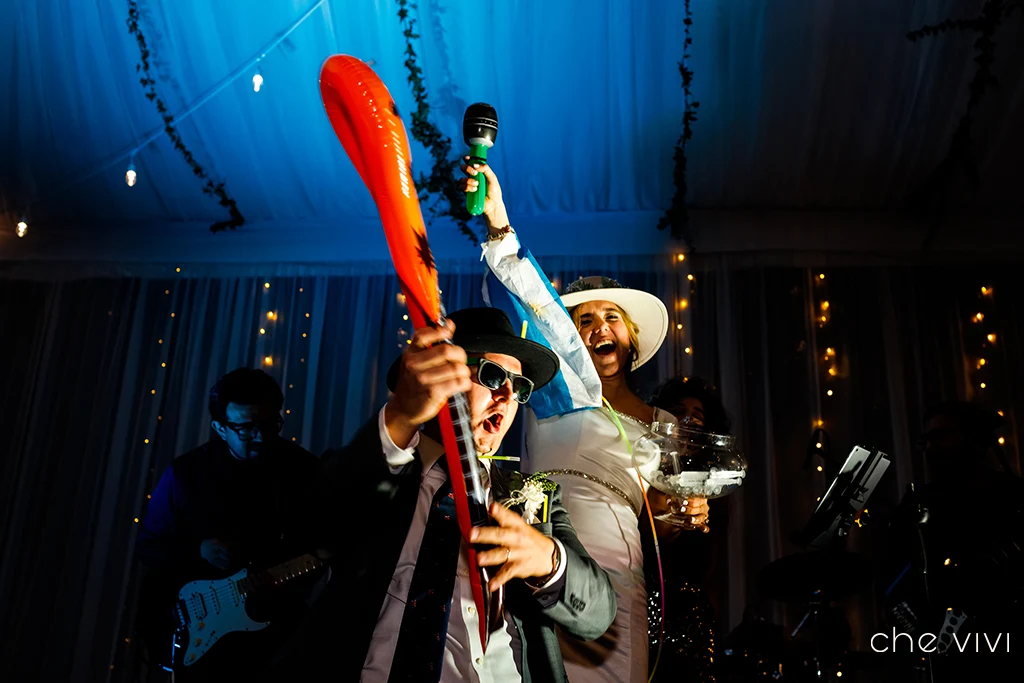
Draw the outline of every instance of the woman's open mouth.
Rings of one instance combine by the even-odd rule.
[[[614,354],[617,348],[617,344],[611,340],[603,340],[592,346],[592,351],[595,355],[604,356]]]

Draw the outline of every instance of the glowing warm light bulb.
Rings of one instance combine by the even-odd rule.
[[[149,443],[149,439],[147,437],[145,440],[144,438],[144,443],[147,444]]]
[[[945,565],[943,566],[948,566],[950,564],[951,560],[950,558],[946,558],[943,563]]]
[[[823,315],[824,316],[821,316],[820,320],[822,323],[827,322],[827,317]]]
[[[977,322],[981,322],[984,318],[984,317],[983,313],[979,312],[974,316],[974,320]]]
[[[824,421],[820,419],[816,421],[816,426],[821,427],[824,425]]]
[[[308,337],[307,336],[307,333],[303,333],[302,336],[304,338]]]
[[[687,276],[687,280],[692,282],[695,279],[693,274],[688,274]]]
[[[683,329],[683,325],[681,324],[677,324],[676,328],[678,329],[676,330],[681,330]]]
[[[826,310],[828,309],[830,305],[828,301],[822,301],[821,306],[822,310]]]
[[[134,518],[134,523],[139,523],[139,518],[135,517],[137,518]]]
[[[822,448],[822,444],[821,442],[817,442],[815,445],[815,448],[820,449]]]
[[[829,397],[833,396],[833,390],[829,390],[826,392]]]
[[[680,309],[684,309],[688,308],[688,299],[684,298],[679,300],[678,305]]]
[[[16,229],[17,227],[16,233],[19,238],[23,238],[27,232],[28,226],[26,222],[23,220],[17,223]]]
[[[835,351],[833,347],[828,347],[826,350],[826,354],[829,356],[835,355]]]
[[[264,364],[268,366],[272,366],[273,364],[273,358],[270,356],[266,356],[263,360]]]
[[[985,286],[981,286],[981,294],[984,295],[988,295],[992,290]]]
[[[403,321],[408,321],[409,317],[408,314],[403,315]]]
[[[835,376],[838,372],[835,366],[829,368],[828,373],[831,376]]]
[[[986,338],[987,338],[988,342],[993,343],[996,341],[996,334],[992,333],[991,333],[989,334],[988,334]]]
[[[272,311],[268,311],[267,314],[267,319],[270,320],[276,320],[277,316],[276,312]]]
[[[134,163],[129,163],[126,171],[125,178],[126,182],[129,187],[133,187],[136,183],[137,178],[137,174]]]
[[[985,385],[987,384],[983,382],[979,385],[981,389],[985,389],[987,385]]]
[[[180,267],[176,267],[175,271],[177,272],[175,273],[180,273],[181,271]]]
[[[820,465],[816,468],[818,472],[822,472],[823,470],[822,466],[821,467]]]
[[[260,328],[259,333],[262,335],[266,333],[266,332],[265,328]]]
[[[691,354],[692,350],[691,347],[685,347],[684,349],[684,353],[687,354]]]
[[[996,412],[998,413],[997,414],[1002,417],[1004,416],[1004,412],[1001,410]]]
[[[979,368],[985,365],[986,363],[986,359],[982,358],[981,357],[978,361],[978,366]]]
[[[262,85],[264,81],[263,77],[261,73],[256,73],[253,77],[252,81],[253,85],[254,92],[259,92]]]
[[[681,253],[677,255],[677,262],[683,262],[685,259],[685,254]]]
[[[823,273],[819,273],[819,276],[818,276],[820,280],[824,280],[825,278],[825,274]]]
[[[1004,445],[1005,443],[1005,439],[1004,437],[1000,437],[998,438],[998,442],[1000,445]]]
[[[271,285],[270,284],[269,282],[265,282],[264,284],[264,288],[267,289],[269,289]]]
[[[310,313],[307,312],[305,315],[305,317],[309,318],[310,317]]]

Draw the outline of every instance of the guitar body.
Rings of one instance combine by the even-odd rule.
[[[188,583],[179,592],[177,606],[181,625],[176,633],[175,648],[175,659],[186,667],[194,664],[204,655],[227,633],[259,631],[269,626],[269,622],[258,622],[249,617],[245,609],[246,600],[237,587],[249,574],[248,569],[243,569],[230,577],[220,580],[201,580]]]
[[[229,633],[253,633],[267,628],[271,622],[254,620],[247,611],[247,605],[253,594],[267,595],[276,588],[325,567],[325,563],[315,556],[307,554],[268,569],[243,569],[226,578],[194,580],[184,585],[178,592],[171,609],[173,625],[169,631],[154,625],[149,627],[145,639],[152,655],[159,665],[166,670],[178,671],[195,665]]]

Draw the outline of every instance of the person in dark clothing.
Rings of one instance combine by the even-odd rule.
[[[318,467],[318,459],[311,453],[281,438],[283,395],[276,381],[260,369],[240,368],[222,377],[210,391],[209,408],[215,437],[198,448],[173,460],[153,492],[136,541],[136,557],[144,567],[140,634],[144,635],[151,659],[165,664],[171,647],[172,607],[178,592],[186,583],[201,579],[225,579],[243,568],[266,569],[315,550],[307,520],[300,516],[305,504],[301,496]],[[312,573],[301,581],[251,594],[244,607],[254,621],[270,621],[270,626],[258,632],[225,634],[202,658],[179,672],[177,681],[236,680],[256,677],[304,614],[305,603],[317,575]]]
[[[906,494],[889,527],[888,574],[896,579],[885,582],[889,620],[901,632],[908,632],[917,639],[921,633],[940,633],[947,612],[967,615],[957,636],[961,644],[969,637],[971,646],[962,653],[954,642],[947,653],[933,655],[935,680],[997,680],[998,674],[1020,664],[1020,654],[1007,642],[1020,643],[1024,637],[1020,626],[1024,617],[1024,487],[999,450],[997,431],[1004,421],[1001,415],[968,402],[954,401],[938,404],[927,411],[920,445],[928,475],[926,485]],[[976,652],[974,637],[967,634],[981,634],[980,654]],[[927,563],[927,594],[922,568]]]
[[[332,550],[332,577],[280,665],[281,679],[380,682],[386,681],[507,683],[513,681],[565,683],[567,675],[556,629],[581,640],[595,640],[611,626],[617,609],[611,578],[584,549],[563,506],[561,487],[543,477],[500,468],[491,460],[523,404],[557,374],[558,358],[549,348],[516,335],[506,314],[490,307],[450,312],[444,326],[419,328],[386,377],[393,396],[344,448],[326,452],[312,499],[317,516],[328,521],[326,547]],[[455,496],[437,416],[452,397],[462,394],[457,433],[479,457],[480,478],[487,481],[490,523],[475,527],[466,540],[458,527]],[[493,603],[487,647],[480,640],[487,612],[478,611],[471,584],[470,543],[478,547],[477,563],[490,572],[487,581],[493,597],[504,591],[503,610]]]
[[[665,584],[664,642],[653,680],[686,683],[712,683],[715,679],[713,663],[715,607],[711,598],[715,595],[710,577],[714,569],[717,548],[726,529],[721,521],[715,525],[708,525],[708,533],[681,533],[675,528],[658,527],[659,539],[670,533],[679,537],[671,544],[660,543]],[[675,378],[665,381],[655,391],[650,404],[674,415],[682,427],[719,434],[729,434],[731,422],[721,402],[701,378]],[[644,526],[644,547],[649,601],[650,662],[655,662],[662,624],[660,584],[649,527]]]

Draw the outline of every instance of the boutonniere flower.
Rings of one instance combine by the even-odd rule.
[[[534,474],[523,480],[521,476],[514,478],[514,484],[520,484],[511,491],[507,506],[518,505],[523,505],[523,519],[529,524],[547,521],[548,494],[556,489],[556,485],[541,474]],[[543,514],[539,520],[537,514],[543,507]]]

